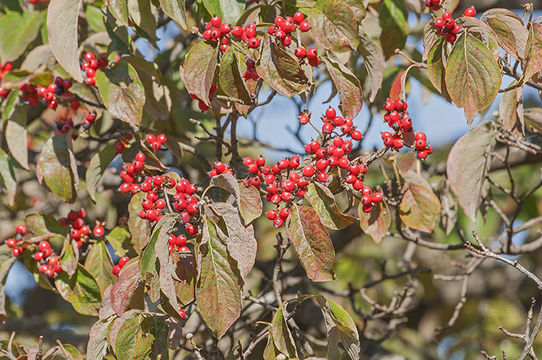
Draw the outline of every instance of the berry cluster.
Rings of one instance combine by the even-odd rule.
[[[256,37],[256,31],[257,29],[256,24],[252,23],[244,26],[245,27],[238,26],[234,26],[231,31],[231,34],[235,37],[239,38],[247,44],[250,48],[254,49],[259,47],[260,43],[260,39]]]
[[[321,118],[324,123],[322,127],[322,131],[324,134],[329,135],[339,128],[341,132],[341,136],[345,135],[351,137],[355,141],[360,141],[363,137],[360,131],[356,129],[351,118],[347,117],[343,117],[337,116],[335,108],[329,107],[326,111],[324,116]]]
[[[215,162],[214,167],[214,169],[210,170],[208,175],[209,175],[210,178],[212,178],[218,175],[227,173],[232,174],[234,173],[229,169],[228,165],[225,164],[221,162]]]
[[[57,108],[58,104],[59,97],[64,96],[71,96],[69,90],[72,85],[72,79],[63,79],[57,76],[55,78],[53,83],[46,87],[37,84],[37,95],[44,99],[47,104],[47,106],[53,110]],[[74,102],[73,106],[77,108],[79,107],[79,102]]]
[[[79,211],[71,210],[65,218],[60,218],[59,221],[62,226],[69,228],[69,233],[71,238],[75,241],[79,249],[83,244],[91,235],[91,230],[88,224],[85,223],[86,212],[85,209],[80,209]],[[92,233],[95,238],[99,238],[104,235],[105,231],[102,223],[97,223],[92,232]]]
[[[48,241],[44,240],[39,243],[38,248],[39,250],[34,253],[33,256],[34,259],[37,263],[39,272],[50,278],[54,277],[56,274],[61,272],[62,270],[60,265],[58,256],[54,254],[51,245]]]
[[[439,35],[444,36],[448,42],[453,43],[457,39],[457,35],[462,31],[462,26],[456,23],[452,16],[450,12],[444,12],[441,18],[434,19],[434,24],[436,28]]]
[[[113,266],[112,271],[113,274],[117,276],[118,276],[122,268],[129,262],[130,258],[128,256],[124,256],[120,258],[117,265]]]
[[[145,153],[140,152],[135,155],[135,161],[131,163],[124,164],[124,169],[120,173],[120,178],[125,181],[120,185],[120,191],[123,193],[128,193],[130,192],[134,194],[138,193],[141,189],[140,185],[135,181],[137,177],[141,176],[146,158]],[[152,190],[152,184],[147,185],[147,182],[144,189],[148,189],[148,185]],[[116,148],[118,147],[118,144],[122,144],[123,147],[125,145],[121,142],[118,142]],[[160,180],[157,180],[158,185],[162,185],[161,184]],[[121,149],[116,149],[117,151]],[[124,150],[124,147],[121,148]]]
[[[296,12],[293,17],[288,15],[285,19],[281,16],[277,16],[274,21],[274,25],[270,25],[268,28],[268,34],[275,37],[277,40],[281,41],[284,46],[289,46],[292,41],[291,34],[298,26],[301,31],[305,32],[309,30],[310,26],[303,13],[299,12]]]
[[[230,41],[229,34],[232,29],[230,23],[222,23],[221,18],[215,15],[211,19],[211,21],[206,24],[206,29],[203,33],[204,40],[209,41],[216,42],[220,41],[219,49],[224,53],[230,46]]]
[[[417,156],[422,160],[426,159],[428,155],[432,153],[434,151],[433,150],[432,146],[428,145],[426,139],[426,135],[425,133],[420,131],[416,133],[415,138],[415,148],[417,152]]]
[[[436,11],[440,10],[441,6],[441,0],[425,0],[425,6],[432,9],[432,10]]]
[[[362,196],[360,200],[362,204],[362,210],[364,213],[368,213],[372,210],[374,205],[382,201],[383,197],[381,192],[374,192],[368,187],[363,187],[362,192]]]
[[[207,111],[209,108],[198,96],[194,94],[190,94],[191,98],[195,100],[198,100],[198,106],[201,111]],[[209,100],[211,100],[214,94],[218,89],[218,85],[217,87],[216,83],[213,83],[210,88],[209,93]]]
[[[96,119],[97,115],[96,111],[94,109],[93,111],[88,113],[85,118],[82,122],[82,125],[84,129],[89,129],[92,125]]]
[[[102,57],[96,58],[95,54],[91,52],[85,52],[83,59],[84,59],[81,65],[81,70],[85,72],[86,80],[85,78],[85,83],[90,86],[95,85],[95,77],[96,73],[100,68],[104,68],[108,66],[108,62],[106,58]]]
[[[72,119],[70,118],[64,118],[64,120],[62,121],[58,121],[56,122],[57,130],[56,134],[62,133],[66,133],[74,127],[74,123]]]
[[[1,80],[3,76],[11,71],[13,67],[11,63],[9,62],[5,63],[3,66],[1,62],[0,63],[0,80]],[[0,85],[0,99],[4,99],[8,96],[9,92],[9,90],[5,89],[3,89]]]
[[[301,59],[307,58],[308,62],[311,66],[315,67],[319,64],[318,53],[317,49],[313,48],[310,48],[306,49],[303,47],[297,47],[294,52],[295,56]]]
[[[29,105],[33,107],[38,105],[39,101],[39,97],[37,91],[36,86],[28,83],[18,86],[21,91],[21,97],[23,101],[27,101]]]
[[[163,134],[160,134],[156,136],[152,134],[148,134],[147,136],[146,134],[145,140],[149,145],[152,149],[156,151],[160,149],[165,142],[167,141],[167,137]],[[142,154],[141,154],[141,155],[145,156]],[[144,157],[143,160],[144,162]]]
[[[186,235],[182,234],[178,235],[170,234],[168,241],[168,245],[169,253],[172,253],[173,251],[184,252],[190,252],[189,248],[186,245],[187,239]]]
[[[256,70],[255,65],[255,61],[252,59],[248,58],[246,61],[247,70],[245,71],[244,76],[243,74],[245,80],[247,80],[251,79],[255,81],[259,80],[261,78],[260,77]]]
[[[24,252],[24,248],[21,246],[20,242],[22,241],[22,237],[27,233],[27,229],[26,226],[22,225],[17,225],[15,229],[16,233],[15,237],[7,239],[5,243],[8,247],[12,249],[12,255],[16,257],[20,256]]]

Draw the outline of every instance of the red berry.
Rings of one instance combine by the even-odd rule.
[[[303,20],[299,25],[299,29],[304,32],[308,31],[310,28],[310,26],[307,20]]]
[[[167,140],[167,138],[165,134],[160,134],[156,137],[156,141],[162,144],[164,144]]]
[[[444,12],[442,15],[442,19],[444,20],[451,19],[452,16],[450,12]]]
[[[354,130],[350,135],[353,140],[358,141],[362,139],[362,133],[358,130]]]
[[[316,58],[318,56],[318,52],[317,49],[313,48],[309,48],[306,52],[306,56],[310,59],[312,58]]]
[[[17,242],[17,240],[13,238],[10,238],[6,240],[6,245],[11,248],[14,248],[16,246]]]
[[[215,15],[211,18],[211,25],[216,28],[220,27],[221,23],[221,18],[219,16]]]
[[[121,268],[124,267],[125,264],[129,262],[130,258],[128,256],[124,256],[120,258],[118,264]]]
[[[474,17],[476,14],[476,10],[472,7],[467,8],[464,12],[464,16],[469,17]]]
[[[297,47],[294,52],[295,56],[301,59],[305,57],[306,56],[306,52],[305,48],[301,47]]]
[[[44,240],[40,242],[38,247],[40,251],[50,250],[51,248],[51,246],[49,242]]]
[[[304,14],[298,11],[293,15],[294,21],[297,23],[295,24],[300,24],[305,18],[304,19]]]
[[[27,229],[25,225],[17,225],[15,231],[16,229],[16,232],[22,235],[25,235],[27,233]]]
[[[335,109],[330,106],[326,109],[325,114],[326,118],[332,120],[336,117],[336,113]]]
[[[325,172],[320,172],[317,177],[320,182],[324,182],[328,180],[329,174]]]
[[[40,251],[37,251],[39,252],[34,253],[33,257],[35,261],[40,261],[44,258],[44,254]]]
[[[21,255],[22,255],[23,251],[23,248],[21,247],[15,247],[17,248],[13,248],[12,251],[13,256],[17,257]]]
[[[234,26],[231,32],[233,36],[237,37],[241,37],[244,32],[243,28],[240,26]]]
[[[322,127],[322,131],[326,134],[331,134],[333,130],[333,125],[330,123],[325,123]]]
[[[273,221],[274,226],[277,228],[281,227],[283,225],[284,221],[282,218],[278,217],[276,217]]]
[[[156,136],[152,134],[147,134],[145,138],[146,142],[150,144],[154,143],[156,140]]]
[[[182,320],[185,320],[187,318],[187,314],[185,312],[182,308],[179,308],[179,313],[181,317]]]
[[[97,225],[93,230],[93,235],[96,237],[101,237],[103,236],[105,232],[104,228],[100,225]]]
[[[112,269],[112,273],[117,276],[118,276],[121,270],[121,267],[118,265],[114,265]]]

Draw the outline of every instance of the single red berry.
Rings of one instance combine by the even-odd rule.
[[[299,25],[305,18],[303,13],[298,11],[293,16],[295,23]]]
[[[243,28],[240,26],[234,26],[231,32],[233,36],[237,37],[241,37],[244,32]]]
[[[294,52],[295,56],[301,59],[305,57],[306,56],[306,52],[305,48],[301,47],[297,47]]]
[[[317,177],[320,182],[324,182],[328,180],[329,174],[325,172],[320,172]]]
[[[310,30],[310,26],[308,21],[307,20],[303,20],[300,24],[299,22],[299,29],[304,32]]]
[[[12,251],[13,256],[17,257],[21,255],[22,255],[23,251],[24,251],[22,247],[15,247],[17,248],[13,248]]]
[[[333,125],[330,123],[325,123],[322,127],[322,131],[326,134],[331,134],[333,130]]]
[[[49,242],[45,240],[44,240],[40,242],[38,247],[40,251],[50,250],[51,248],[51,246]]]
[[[181,317],[182,320],[185,320],[187,318],[187,314],[185,312],[182,308],[179,308],[179,313]]]
[[[105,232],[104,228],[100,225],[97,225],[93,230],[93,235],[98,238],[103,236]]]
[[[121,268],[124,267],[125,264],[129,262],[130,258],[128,256],[124,256],[120,258],[118,264]]]
[[[211,25],[216,28],[220,27],[221,23],[221,18],[219,16],[215,15],[211,18]]]
[[[27,232],[27,227],[24,225],[17,225],[16,228],[16,232],[22,235],[25,235]]]
[[[254,37],[248,39],[248,45],[249,47],[255,49],[253,48],[258,48],[260,44],[260,40],[258,38]]]
[[[117,276],[118,276],[121,270],[121,267],[118,265],[114,265],[112,269],[112,273]]]
[[[362,139],[362,133],[358,130],[353,130],[350,135],[353,140],[358,141]]]
[[[165,134],[160,134],[156,137],[156,141],[162,144],[164,144],[167,140],[167,138]]]
[[[284,221],[282,218],[278,217],[276,217],[273,221],[274,226],[277,228],[281,227],[283,225]]]
[[[469,17],[474,17],[476,14],[476,9],[475,11],[474,7],[471,7],[467,8],[464,12],[464,16]]]
[[[306,52],[306,56],[310,59],[312,58],[316,58],[318,56],[318,52],[317,49],[313,48],[309,48]]]
[[[16,246],[17,242],[17,240],[13,238],[10,238],[6,240],[6,245],[11,248],[14,248]]]
[[[44,254],[40,251],[37,251],[39,252],[34,253],[33,257],[35,261],[40,261],[44,258]]]

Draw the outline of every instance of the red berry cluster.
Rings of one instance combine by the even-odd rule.
[[[46,87],[37,85],[37,93],[40,97],[44,99],[47,104],[47,106],[53,110],[57,108],[58,104],[59,97],[64,96],[71,96],[69,90],[72,85],[72,79],[64,79],[63,78],[56,76],[53,83]],[[80,103],[76,102],[78,105],[73,105],[78,107]]]
[[[476,11],[474,7],[468,7],[464,12],[464,16],[467,17],[475,17],[476,15]]]
[[[252,59],[248,58],[246,61],[247,70],[245,71],[244,76],[243,74],[245,80],[247,80],[251,79],[255,81],[259,80],[261,78],[260,77],[256,70],[255,65],[255,61]]]
[[[168,241],[168,245],[169,253],[172,253],[173,251],[184,252],[190,252],[190,250],[186,245],[187,239],[186,235],[182,234],[178,235],[170,234]]]
[[[345,135],[351,137],[355,141],[360,141],[363,137],[360,131],[356,129],[351,118],[345,117],[337,116],[335,108],[329,107],[326,111],[324,116],[320,119],[323,121],[322,132],[327,135],[332,134],[338,127],[342,134],[338,136],[343,136]]]
[[[135,161],[131,163],[124,164],[124,169],[120,172],[120,176],[124,181],[120,186],[120,191],[123,193],[128,193],[130,192],[134,194],[138,193],[141,189],[140,185],[136,182],[136,178],[141,176],[143,171],[144,165],[146,158],[145,153],[140,152],[135,155]],[[162,185],[161,184],[160,180],[157,180],[158,185]],[[120,141],[116,146],[117,148],[119,143],[124,144]],[[150,186],[152,190],[152,184],[148,185]],[[147,184],[144,188],[148,188]]]
[[[71,238],[76,241],[78,247],[80,248],[83,244],[91,235],[91,230],[89,225],[85,221],[86,213],[85,209],[81,209],[78,211],[73,210],[68,213],[67,217],[59,219],[60,224],[65,227],[69,227],[69,233]],[[98,223],[95,227],[93,231],[93,235],[98,238],[104,235],[104,230],[103,225]]]
[[[13,67],[11,63],[9,62],[5,63],[3,66],[1,62],[0,63],[0,80],[1,80],[3,76],[11,71]],[[4,99],[8,96],[9,90],[5,89],[3,89],[0,85],[0,98]]]
[[[229,34],[232,29],[230,23],[222,23],[221,18],[215,15],[211,19],[211,21],[206,24],[206,29],[203,33],[203,38],[207,41],[217,42],[220,41],[220,45],[219,47],[222,52],[225,52],[230,46],[230,41]]]
[[[54,254],[51,245],[48,241],[45,240],[40,242],[38,246],[38,250],[33,255],[34,260],[37,262],[39,272],[50,278],[54,277],[58,273],[62,272],[58,256]]]
[[[453,43],[457,39],[457,35],[462,31],[462,25],[456,24],[450,12],[444,12],[441,18],[435,19],[434,24],[437,30],[440,35],[445,37],[447,42]]]
[[[164,134],[160,134],[156,136],[152,134],[148,134],[145,138],[146,141],[152,149],[156,151],[160,149],[162,146],[167,140],[167,138]]]
[[[440,10],[441,6],[441,0],[425,0],[425,6],[432,9],[432,10],[436,11]]]
[[[251,23],[244,26],[245,27],[238,26],[234,26],[231,31],[231,34],[235,37],[239,38],[247,44],[250,48],[254,49],[259,47],[260,43],[260,39],[256,37],[256,31],[257,29],[256,24]]]
[[[108,62],[106,58],[102,57],[96,58],[95,54],[91,52],[85,52],[83,59],[84,59],[81,65],[81,70],[85,72],[86,80],[85,78],[85,83],[90,86],[95,85],[95,77],[96,73],[100,68],[104,68],[108,66]]]
[[[124,256],[120,258],[117,265],[113,266],[112,271],[113,274],[117,276],[118,276],[122,268],[129,262],[130,258],[128,256]]]
[[[295,56],[301,59],[307,58],[309,64],[314,67],[318,65],[319,64],[318,53],[317,49],[313,48],[306,49],[303,47],[298,47],[294,52]]]
[[[432,153],[434,151],[433,150],[432,146],[428,145],[426,141],[426,135],[425,133],[420,131],[416,133],[415,138],[415,148],[417,152],[417,156],[422,160],[426,159],[428,155]]]
[[[39,101],[39,97],[37,91],[36,86],[28,83],[19,86],[19,88],[22,92],[21,97],[23,101],[27,101],[29,105],[33,107],[38,105]]]
[[[16,257],[17,257],[23,254],[24,250],[20,243],[22,241],[22,237],[27,233],[27,229],[26,226],[22,225],[17,225],[15,229],[16,233],[15,237],[7,239],[5,243],[8,247],[12,249],[12,255]]]
[[[82,125],[84,129],[89,129],[92,125],[96,119],[97,115],[96,111],[94,109],[93,111],[88,113],[85,118],[82,122]]]
[[[198,96],[194,94],[190,94],[191,98],[195,100],[198,100],[198,105],[200,110],[203,111],[207,111],[209,108]],[[209,93],[209,100],[211,100],[215,92],[217,91],[218,87],[216,84],[217,83],[213,83],[210,88]]]
[[[215,162],[214,167],[214,169],[210,170],[208,175],[209,175],[210,178],[212,178],[218,175],[227,173],[232,174],[234,173],[229,169],[228,165],[225,164],[221,162]]]
[[[293,40],[290,35],[298,26],[301,31],[305,32],[309,30],[310,26],[303,13],[299,12],[296,12],[293,17],[288,15],[285,19],[281,16],[277,16],[274,21],[274,25],[270,25],[268,28],[268,34],[275,37],[277,40],[281,41],[284,46],[289,46]]]

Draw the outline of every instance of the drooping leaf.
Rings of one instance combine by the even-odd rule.
[[[239,184],[239,211],[245,225],[249,224],[256,219],[262,214],[263,205],[259,191],[253,186],[246,186],[243,184]]]
[[[459,37],[454,46],[448,60],[445,73],[446,87],[451,98],[456,105],[464,109],[468,124],[470,124],[478,112],[487,108],[493,101],[498,93],[502,78],[501,71],[492,53],[484,43],[474,36],[468,33],[466,33]]]
[[[241,300],[242,279],[237,267],[236,261],[229,255],[227,247],[220,239],[216,225],[208,219],[204,219],[204,223],[201,242],[199,246],[198,271],[199,276],[196,288],[197,309],[207,324],[219,340],[240,315],[242,305]]]
[[[99,90],[101,98],[108,111],[114,116],[123,121],[133,124],[139,124],[143,114],[143,108],[146,100],[144,87],[134,67],[126,61],[121,60],[110,69],[104,69],[97,72],[95,77],[97,86]]]
[[[47,26],[48,38],[51,50],[61,67],[70,74],[75,81],[83,82],[79,62],[78,39],[78,25],[79,13],[83,4],[81,0],[51,0],[48,6]]]
[[[441,208],[440,201],[425,178],[414,171],[408,171],[402,175],[408,185],[408,189],[404,195],[399,207],[399,215],[404,224],[411,228],[427,232],[433,232],[434,224],[440,212]]]
[[[130,234],[132,234],[132,242],[134,246],[134,249],[139,255],[150,239],[151,230],[149,222],[145,219],[141,219],[138,215],[141,208],[141,203],[146,196],[143,192],[136,194],[131,198],[128,207],[129,217],[128,222],[128,226]]]
[[[217,62],[218,46],[216,48],[205,42],[200,42],[190,48],[186,56],[183,64],[180,69],[180,74],[188,92],[196,96],[207,105],[210,106],[209,93],[214,80],[215,70],[217,66]]]
[[[402,49],[405,44],[409,29],[406,10],[404,6],[404,2],[400,0],[384,0],[381,4],[379,11],[380,26],[383,30],[380,38],[385,57],[388,58],[395,54],[395,49]]]
[[[115,144],[110,144],[105,147],[99,151],[95,153],[92,157],[89,165],[86,172],[86,185],[90,198],[94,201],[96,200],[96,196],[97,188],[106,170],[111,162],[117,154],[115,150]]]
[[[5,319],[6,315],[5,304],[6,306],[6,301],[5,286],[7,278],[9,271],[17,259],[18,258],[12,257],[3,257],[0,261],[0,319]]]
[[[277,350],[289,358],[296,358],[298,357],[293,338],[286,321],[283,311],[283,306],[280,306],[275,313],[272,320],[271,329],[271,333],[272,339]]]
[[[328,57],[322,57],[325,63],[334,85],[338,91],[341,101],[340,108],[343,115],[352,118],[356,117],[361,110],[363,105],[363,102],[361,86],[359,80],[348,68],[337,61]]]
[[[391,224],[391,214],[385,202],[382,202],[374,205],[372,211],[366,214],[362,210],[362,204],[360,203],[358,210],[360,222],[360,226],[364,233],[368,235],[378,244],[386,234]]]
[[[28,106],[23,106],[16,109],[16,110],[6,123],[5,132],[6,143],[11,154],[16,161],[24,168],[28,170],[29,169],[28,160],[28,148],[27,131],[26,129]]]
[[[339,210],[333,195],[329,189],[317,183],[312,183],[307,187],[307,191],[304,198],[310,203],[316,212],[318,214],[323,225],[332,230],[340,230],[350,225],[356,221],[355,217],[344,214]]]
[[[494,9],[491,9],[482,14],[482,18],[485,18],[485,21],[494,32],[497,38],[499,45],[509,54],[518,60],[522,60],[525,56],[526,45],[528,36],[528,32],[523,23],[522,19],[517,14],[507,9],[498,8]]]
[[[438,34],[433,22],[429,21],[425,26],[423,32],[423,44],[424,50],[422,60],[427,60],[429,52],[435,45],[440,40],[442,40],[442,36]]]
[[[371,93],[369,97],[369,101],[372,102],[375,100],[376,96],[382,85],[384,73],[384,62],[385,62],[382,48],[373,41],[368,35],[361,31],[359,35],[360,37],[360,43],[358,47],[358,50],[363,57],[364,61],[364,65],[367,70],[371,85]]]
[[[281,94],[289,97],[306,91],[310,86],[310,81],[305,72],[300,65],[297,59],[291,54],[272,42],[269,36],[265,36],[263,40],[261,51],[261,55],[256,67],[258,73],[265,82],[272,88]]]
[[[144,283],[140,273],[138,263],[135,261],[129,261],[122,269],[118,276],[118,280],[112,285],[111,289],[110,298],[111,306],[117,315],[120,316],[129,309],[130,303],[134,300],[133,298],[137,293],[138,288]]]
[[[60,224],[56,218],[51,215],[39,213],[32,213],[27,215],[25,219],[25,223],[27,227],[28,232],[38,236],[42,235],[55,234],[66,235],[66,229]]]
[[[17,182],[15,177],[14,168],[14,161],[0,148],[0,189],[4,190],[6,194],[6,203],[11,207],[14,203],[17,187]]]
[[[230,47],[222,56],[219,73],[219,85],[226,95],[234,99],[239,99],[246,103],[251,102],[251,96],[246,86],[245,81],[242,75],[240,65],[241,61],[238,55],[238,51],[234,47]]]
[[[79,178],[76,170],[75,157],[71,149],[68,144],[67,139],[65,134],[59,134],[46,141],[40,154],[37,165],[38,171],[42,178],[42,182],[56,195],[65,202],[74,202],[77,196],[77,189]]]
[[[115,276],[112,272],[113,264],[104,241],[99,241],[93,244],[85,260],[85,267],[96,280],[100,288],[101,294],[103,295],[107,287],[112,284],[117,280]]]
[[[160,283],[160,289],[169,300],[169,304],[177,311],[179,307],[173,280],[176,275],[176,265],[172,263],[172,260],[168,250],[169,243],[168,241],[170,232],[178,219],[178,216],[174,214],[166,214],[156,225],[153,234],[158,233],[155,246],[154,248],[160,265],[159,279]]]
[[[108,329],[114,318],[115,317],[111,317],[107,319],[100,319],[94,323],[90,329],[89,336],[89,340],[87,346],[87,358],[89,359],[102,360],[106,354],[108,345],[107,341],[107,337]]]
[[[36,37],[42,24],[43,18],[43,13],[36,11],[24,11],[20,13],[15,11],[7,11],[0,19],[0,32],[2,35],[0,38],[0,59],[2,63],[13,61],[23,54],[28,46]]]
[[[157,269],[156,267],[158,258],[157,257],[155,247],[156,249],[156,244],[160,231],[154,231],[150,238],[150,240],[147,245],[143,250],[140,257],[139,262],[140,271],[142,276],[145,276],[145,274],[149,273],[156,276],[157,275]]]
[[[55,284],[56,288],[62,297],[72,305],[77,312],[84,315],[88,315],[97,316],[101,305],[101,298],[100,289],[96,281],[82,265],[78,265],[76,272],[71,277],[65,272],[60,272],[55,280]]]
[[[291,209],[287,231],[302,264],[309,278],[315,282],[334,280],[334,271],[335,251],[329,235],[326,229],[322,223],[316,211],[311,207],[294,205]]]
[[[60,261],[61,269],[66,272],[69,276],[73,276],[77,268],[79,255],[76,251],[77,248],[73,241],[71,243],[66,239],[64,242],[61,256]]]
[[[474,222],[479,208],[484,190],[485,179],[490,161],[488,160],[496,142],[496,137],[497,133],[493,123],[486,122],[472,129],[457,141],[451,149],[447,161],[447,176],[452,190],[457,197],[459,204],[467,216]]]
[[[542,70],[542,24],[538,23],[531,23],[529,30],[528,40],[527,40],[525,53],[524,70],[523,80],[526,81],[530,79],[535,74]]]
[[[517,87],[503,94],[499,107],[499,119],[502,121],[504,128],[512,132],[517,135],[524,134],[523,93],[523,87]]]
[[[236,23],[245,8],[245,2],[241,0],[203,0],[203,3],[209,14],[213,15],[217,15],[221,17],[222,21],[234,24]]]
[[[429,51],[427,57],[427,71],[428,77],[435,89],[441,93],[443,97],[450,101],[450,97],[446,88],[445,73],[445,69],[443,59],[443,49],[446,43],[444,38],[440,37]]]
[[[156,32],[157,24],[156,19],[153,13],[153,8],[150,1],[142,0],[127,0],[127,4],[129,16],[135,26],[136,31],[152,42],[159,39],[156,36]]]
[[[177,23],[183,30],[187,31],[188,27],[186,17],[185,0],[160,0],[160,6],[166,15],[167,15]]]
[[[191,253],[182,253],[178,254],[178,259],[176,263],[176,275],[179,280],[174,281],[175,290],[180,304],[184,307],[193,301],[195,297],[195,287],[197,279],[197,267],[196,260],[193,254]]]

